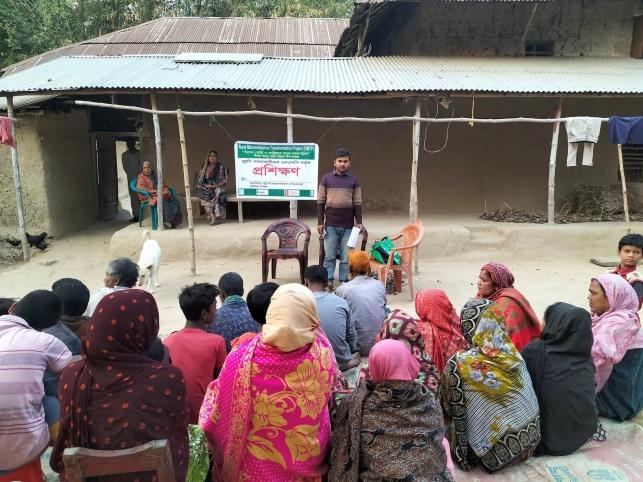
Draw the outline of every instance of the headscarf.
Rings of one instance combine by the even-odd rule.
[[[376,383],[389,380],[398,381],[407,381],[414,380],[420,372],[420,364],[403,343],[399,341],[390,339],[380,341],[374,345],[369,354],[369,368],[371,379]]]
[[[496,262],[490,262],[485,264],[481,269],[486,271],[489,275],[493,283],[497,289],[508,288],[512,288],[515,280],[513,275],[511,271],[504,264]]]
[[[628,350],[636,348],[643,348],[643,335],[640,330],[640,320],[637,312],[639,303],[636,293],[629,283],[617,274],[604,274],[591,279],[598,281],[603,288],[609,304],[609,310],[601,315],[592,313],[592,329],[594,340],[592,351],[592,355],[596,368],[596,392],[600,391],[608,380],[614,365],[620,362]]]
[[[495,303],[491,300],[480,298],[476,298],[474,299],[469,299],[462,308],[460,316],[460,320],[463,336],[468,343],[471,344],[473,336],[478,325],[479,319],[483,311]]]
[[[435,394],[438,395],[440,375],[430,355],[422,335],[414,318],[402,310],[398,309],[392,311],[383,323],[380,333],[377,338],[374,346],[382,342],[381,340],[396,340],[402,342],[419,363],[419,372],[416,381],[424,385]],[[369,369],[369,364],[360,372],[360,378],[372,378]]]
[[[481,312],[470,350],[459,352],[448,361],[443,382],[445,408],[452,419],[455,432],[454,451],[458,463],[466,470],[471,470],[469,448],[480,458],[487,469],[491,471],[498,470],[536,447],[540,440],[537,400],[524,361],[507,335],[502,312],[495,306],[489,306]]]
[[[303,285],[293,283],[280,286],[273,294],[266,316],[266,323],[262,329],[264,342],[285,352],[290,352],[313,342],[316,336],[316,331],[321,324],[317,313],[315,299],[311,291]]]
[[[463,336],[460,320],[445,292],[438,289],[427,288],[418,292],[415,299],[415,308],[420,320],[418,327],[423,337],[432,358],[439,372],[443,372],[447,360],[458,351],[468,348],[468,344]]]
[[[496,302],[503,313],[507,331],[512,342],[520,352],[529,342],[539,337],[541,332],[541,323],[530,304],[523,294],[513,287],[514,277],[510,270],[502,263],[491,262],[484,265],[481,269],[487,271],[497,290],[486,298]],[[478,293],[477,297],[482,298]]]
[[[351,270],[356,273],[363,274],[368,273],[370,266],[370,254],[365,251],[358,250],[354,250],[349,252],[349,265]]]
[[[142,290],[128,289],[113,292],[100,301],[86,326],[83,349],[83,361],[70,364],[62,373],[59,385],[62,414],[60,435],[56,440],[51,459],[52,468],[58,472],[63,470],[62,454],[66,447],[82,447],[105,450],[130,448],[153,440],[169,439],[176,479],[184,481],[187,469],[188,442],[187,435],[188,415],[185,384],[180,369],[154,361],[143,354],[157,337],[159,327],[157,305],[152,295]],[[140,480],[152,480],[149,476]]]
[[[539,454],[566,455],[573,453],[593,435],[597,427],[598,417],[595,396],[595,382],[594,367],[591,355],[592,344],[591,315],[585,310],[566,303],[557,303],[550,306],[545,313],[545,326],[540,339],[532,342],[522,351],[539,403],[541,417],[542,441],[538,448]]]

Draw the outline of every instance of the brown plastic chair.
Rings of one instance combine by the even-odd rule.
[[[324,238],[320,234],[319,239],[319,265],[322,266],[324,265],[325,255]],[[362,237],[361,250],[364,251],[366,250],[366,246],[368,239],[368,234],[367,230],[363,226],[361,233],[360,233]],[[339,258],[339,254],[337,257]]]
[[[119,450],[98,450],[76,447],[64,449],[63,461],[68,482],[82,482],[87,478],[92,477],[153,471],[157,474],[158,482],[173,482],[175,478],[170,449],[168,440],[156,440],[132,448]]]
[[[393,241],[403,238],[403,244],[392,249],[386,264],[381,263],[371,258],[370,265],[372,270],[378,272],[378,277],[386,287],[386,280],[389,271],[393,271],[394,275],[396,293],[401,292],[402,272],[406,273],[411,297],[412,301],[414,297],[412,269],[413,250],[422,242],[424,234],[423,226],[421,220],[404,227],[399,234],[389,239]],[[401,261],[399,265],[393,264],[394,253],[399,253],[401,257]]]
[[[272,279],[276,278],[276,268],[277,260],[296,259],[299,261],[301,283],[304,284],[304,272],[308,263],[308,248],[311,236],[311,231],[307,225],[295,219],[285,218],[274,222],[269,226],[261,237],[262,247],[262,279],[264,283],[267,281],[268,273],[268,261],[271,260],[272,272]],[[271,233],[275,233],[279,239],[279,245],[277,249],[268,250],[267,244],[267,240]],[[303,250],[299,250],[298,245],[299,237],[304,234],[304,241]]]

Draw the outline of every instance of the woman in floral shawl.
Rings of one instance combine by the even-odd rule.
[[[464,471],[472,470],[479,462],[490,472],[494,472],[514,463],[524,460],[531,455],[540,441],[539,407],[525,363],[507,335],[503,314],[497,306],[490,304],[478,311],[480,299],[473,307],[464,305],[462,319],[466,310],[477,312],[479,316],[474,322],[476,326],[470,350],[457,352],[447,363],[442,381],[443,406],[446,414],[451,420],[450,429],[451,445],[456,461]]]
[[[514,277],[510,270],[502,263],[490,262],[481,268],[477,284],[478,289],[477,298],[482,298],[494,301],[503,314],[508,335],[516,349],[520,351],[531,341],[540,337],[541,331],[541,324],[533,309],[523,294],[514,288]]]
[[[210,224],[214,224],[216,219],[226,219],[226,207],[227,197],[225,188],[227,184],[228,170],[225,166],[218,161],[218,152],[213,150],[208,153],[207,158],[203,165],[198,177],[196,189],[198,197],[199,197],[208,217]]]
[[[428,288],[418,292],[415,299],[415,309],[419,317],[418,328],[424,340],[426,346],[440,374],[444,371],[446,361],[458,351],[466,349],[469,345],[462,334],[460,319],[444,290]]]
[[[244,342],[229,354],[219,378],[210,384],[201,409],[199,423],[205,432],[213,455],[213,480],[229,482],[243,480],[282,481],[288,480],[309,481],[320,481],[327,468],[325,462],[330,440],[330,423],[328,405],[337,372],[332,347],[321,331],[313,294],[308,288],[297,284],[286,284],[275,291],[266,315],[266,322],[260,335]]]

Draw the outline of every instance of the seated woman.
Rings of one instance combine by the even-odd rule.
[[[536,450],[537,455],[569,455],[577,450],[594,435],[598,439],[604,439],[604,432],[599,427],[595,396],[595,384],[594,367],[591,354],[592,346],[591,316],[586,310],[564,303],[557,303],[547,308],[544,318],[545,324],[540,340],[534,340],[525,347],[521,353],[528,369],[538,401],[540,410],[542,439]]]
[[[640,323],[638,313],[638,297],[629,283],[618,275],[612,274],[605,274],[592,279],[589,289],[589,304],[592,315],[592,326],[593,338],[592,355],[596,369],[596,386],[598,411],[600,415],[623,421],[635,417],[643,406],[643,335],[640,330]]]
[[[59,395],[62,411],[59,435],[55,442],[50,461],[52,469],[61,474],[61,480],[65,480],[63,454],[65,447],[80,447],[107,450],[131,448],[155,440],[167,439],[170,444],[174,473],[177,481],[185,481],[188,464],[188,408],[186,402],[186,390],[181,371],[174,367],[156,362],[144,355],[158,334],[159,316],[155,298],[144,290],[126,289],[109,294],[100,301],[94,314],[86,323],[82,361],[70,363],[61,374]],[[109,482],[138,480],[148,482],[156,480],[156,473],[145,473],[99,478]]]
[[[403,480],[450,481],[454,480],[447,467],[447,459],[442,442],[444,431],[442,412],[438,400],[424,385],[414,382],[420,372],[420,365],[404,343],[396,340],[384,340],[375,344],[369,355],[370,380],[363,380],[351,396],[342,400],[336,412],[332,436],[329,481],[355,482],[362,481]]]
[[[330,440],[330,423],[328,405],[337,372],[331,345],[321,331],[313,294],[308,288],[298,284],[286,284],[278,288],[272,297],[261,334],[240,344],[236,349],[230,352],[218,379],[210,383],[200,411],[199,424],[205,431],[213,457],[213,473],[215,481],[258,480],[296,480],[307,481],[320,480],[327,468],[325,462]]]
[[[402,310],[397,309],[392,311],[384,322],[379,337],[378,335],[376,346],[380,341],[390,339],[402,342],[416,359],[419,364],[419,371],[415,381],[426,386],[436,396],[438,397],[440,377],[441,372],[437,370],[430,353],[430,345],[428,348],[425,342],[423,336],[418,327],[418,322],[411,316]],[[368,364],[360,370],[360,379],[371,379]]]
[[[506,329],[513,344],[518,351],[522,350],[530,341],[539,337],[541,332],[540,322],[533,309],[525,297],[513,287],[514,277],[510,270],[504,265],[500,263],[491,262],[483,266],[480,272],[477,284],[478,289],[477,298],[493,300],[504,315]]]
[[[461,317],[476,326],[470,349],[459,352],[448,360],[442,380],[442,400],[445,413],[450,420],[450,441],[455,460],[463,470],[470,471],[480,462],[488,472],[495,472],[505,467],[524,460],[531,455],[540,441],[539,409],[538,404],[525,363],[507,335],[503,314],[495,304],[488,304],[481,309],[480,299],[465,305]],[[478,318],[470,318],[473,313],[478,313]]]
[[[386,289],[382,283],[370,277],[370,256],[367,252],[354,250],[349,253],[349,273],[350,281],[337,288],[335,294],[346,300],[348,304],[351,318],[354,323],[357,334],[357,347],[360,355],[364,357],[368,355],[381,328],[386,315]]]
[[[182,213],[180,204],[178,197],[173,194],[165,184],[162,189],[163,211],[163,221],[166,227],[173,229],[179,227],[182,222]],[[141,173],[139,173],[137,181],[137,188],[146,191],[151,194],[150,206],[155,206],[157,203],[157,182],[156,175],[153,173],[150,161],[144,161]],[[147,200],[147,196],[139,194],[139,200],[143,201]]]
[[[218,152],[213,150],[208,152],[208,156],[201,169],[197,181],[197,194],[212,226],[218,219],[226,219],[226,205],[227,199],[226,190],[228,170],[223,164],[218,161]]]
[[[446,361],[458,351],[466,349],[469,345],[462,334],[460,319],[444,291],[437,289],[426,288],[418,292],[415,299],[415,306],[416,312],[420,319],[417,324],[424,340],[425,346],[440,374],[444,371]]]

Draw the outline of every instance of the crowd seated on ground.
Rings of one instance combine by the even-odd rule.
[[[350,280],[331,292],[325,267],[308,266],[304,284],[259,283],[244,297],[244,280],[239,273],[224,273],[216,284],[198,283],[183,287],[178,300],[186,326],[160,340],[158,307],[152,295],[135,287],[138,266],[126,257],[109,262],[104,287],[92,295],[81,281],[64,277],[53,284],[51,291],[36,290],[17,300],[0,297],[0,386],[12,387],[0,400],[0,482],[23,480],[43,482],[39,456],[52,444],[50,466],[66,480],[63,450],[72,447],[112,450],[131,448],[153,440],[168,439],[176,481],[285,480],[319,481],[454,480],[452,460],[465,472],[479,466],[492,473],[539,455],[569,455],[589,442],[610,439],[598,416],[622,421],[635,417],[643,407],[643,339],[638,312],[640,277],[634,268],[643,255],[643,236],[627,235],[619,245],[622,266],[589,280],[589,310],[558,301],[547,308],[541,322],[523,294],[514,288],[514,276],[503,263],[488,263],[480,270],[476,297],[466,302],[458,316],[445,291],[431,288],[420,290],[415,297],[415,313],[389,309],[383,283],[369,277],[368,254],[356,250],[349,254]],[[155,473],[100,477],[100,481],[157,481]]]

